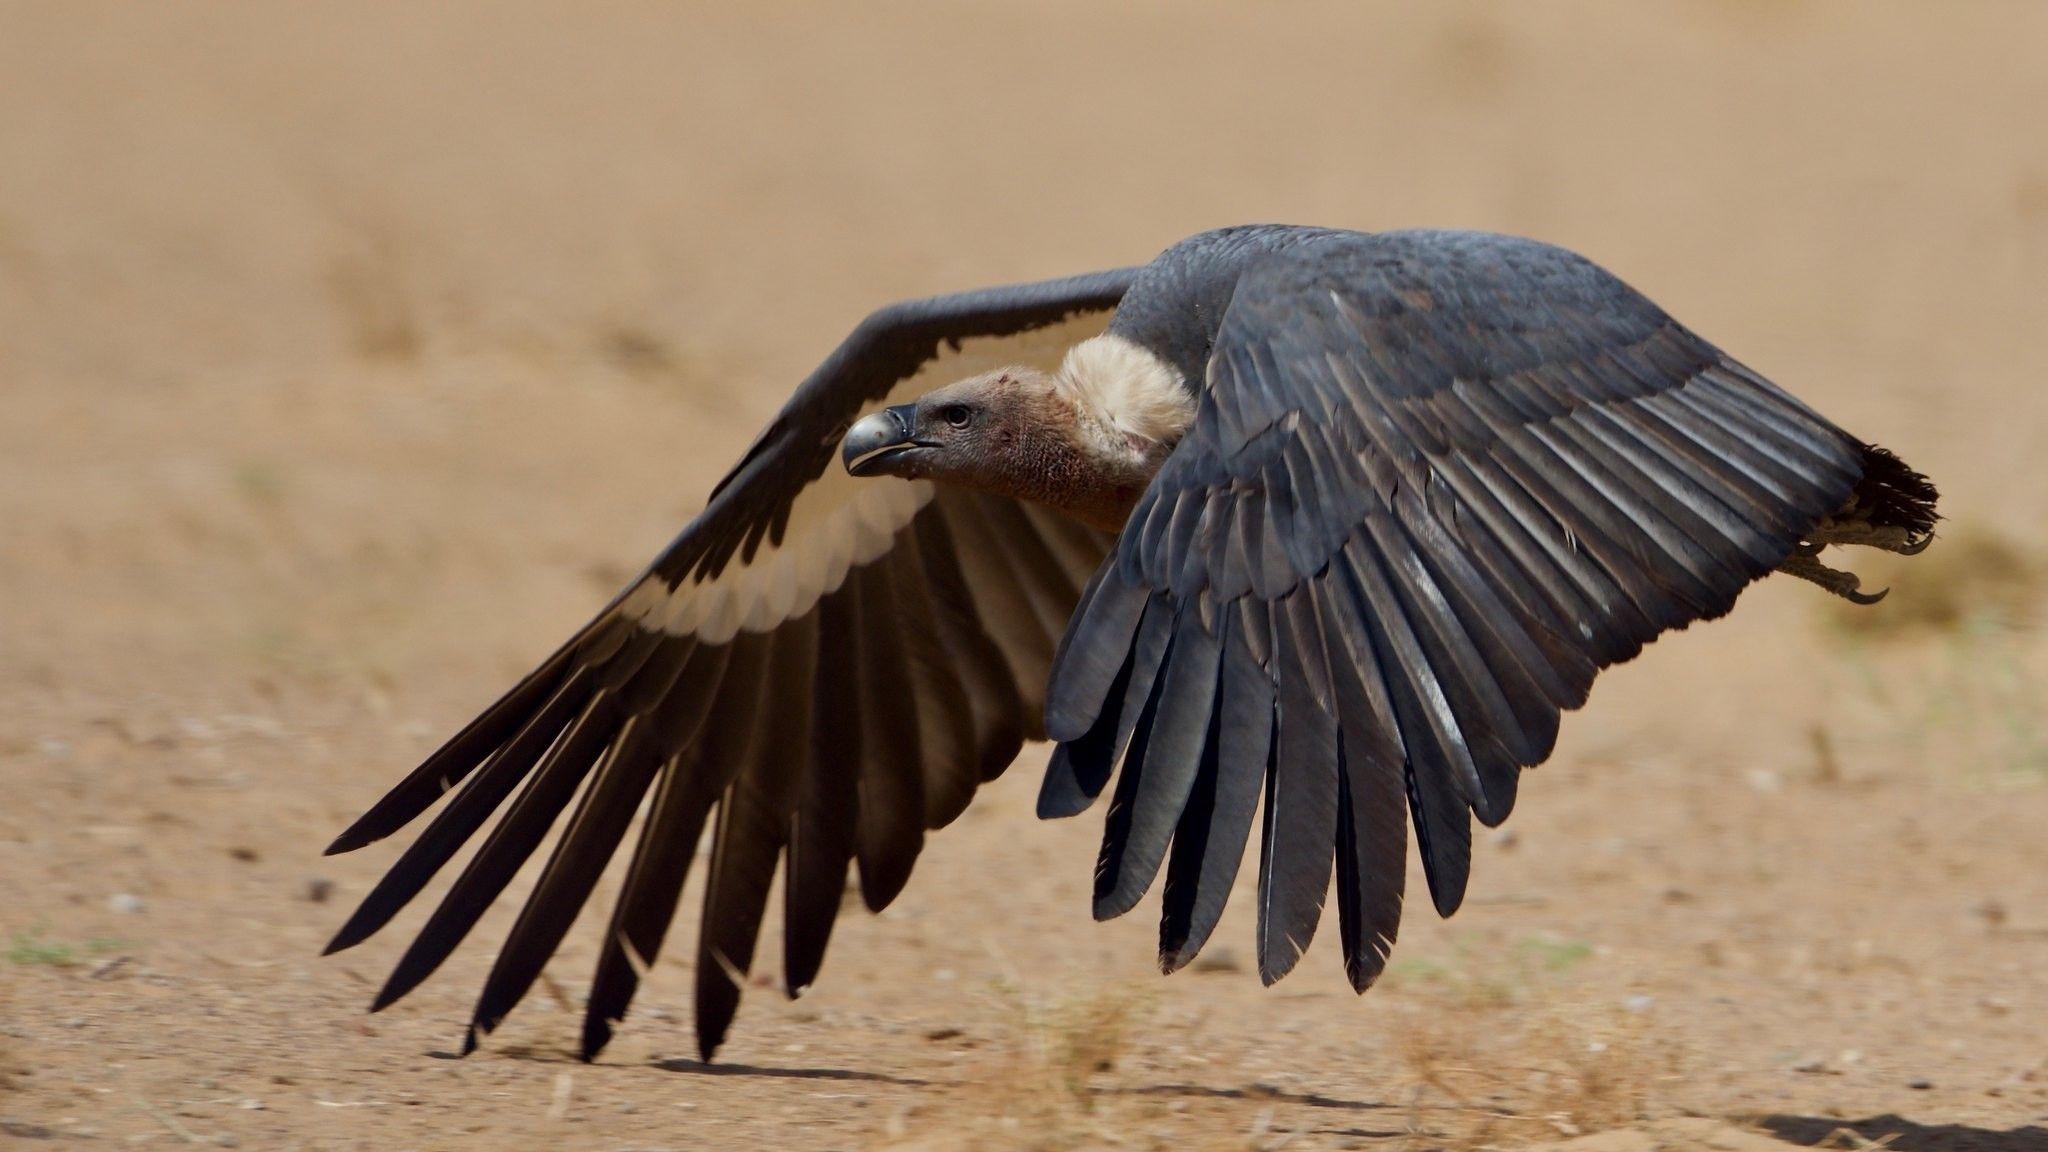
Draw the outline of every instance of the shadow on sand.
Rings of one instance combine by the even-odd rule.
[[[730,1063],[705,1063],[685,1056],[651,1061],[652,1066],[668,1071],[714,1076],[752,1077],[881,1083],[907,1087],[926,1087],[933,1083],[927,1080],[844,1068],[775,1067]]]
[[[2048,1128],[2032,1125],[2006,1130],[1989,1129],[1957,1124],[1925,1124],[1907,1120],[1891,1113],[1857,1120],[1771,1114],[1756,1121],[1775,1136],[1794,1144],[1817,1147],[1853,1147],[1855,1142],[1838,1138],[1837,1133],[1846,1132],[1893,1152],[2048,1152]]]
[[[1356,1101],[1309,1092],[1293,1092],[1273,1087],[1225,1088],[1188,1084],[1155,1084],[1140,1086],[1107,1086],[1094,1089],[1095,1094],[1106,1095],[1265,1100],[1329,1109],[1360,1111],[1384,1109],[1390,1105],[1374,1101]]]

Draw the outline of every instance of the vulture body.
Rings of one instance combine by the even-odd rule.
[[[1164,870],[1159,959],[1168,972],[1192,960],[1217,922],[1258,819],[1257,958],[1267,983],[1290,970],[1316,930],[1333,880],[1348,979],[1361,992],[1381,973],[1399,925],[1410,826],[1438,913],[1454,912],[1467,889],[1472,819],[1498,824],[1601,668],[1629,659],[1661,632],[1725,614],[1746,585],[1778,569],[1863,601],[1854,577],[1816,558],[1829,543],[1918,551],[1935,524],[1933,486],[1887,452],[1848,435],[1582,257],[1525,239],[1462,232],[1361,233],[1251,225],[1192,236],[1143,267],[897,304],[873,314],[810,376],[668,549],[589,624],[377,802],[329,850],[361,848],[446,801],[339,932],[330,952],[374,934],[496,817],[372,1005],[386,1007],[435,971],[566,813],[570,814],[487,980],[469,1030],[469,1048],[526,994],[645,807],[589,992],[582,1055],[602,1049],[664,941],[708,825],[710,840],[695,966],[697,1041],[708,1060],[728,1030],[780,870],[786,988],[795,996],[817,977],[851,868],[869,909],[884,908],[906,884],[927,831],[947,825],[1029,740],[1056,740],[1039,801],[1041,816],[1072,816],[1111,791],[1094,892],[1098,918],[1129,911]]]

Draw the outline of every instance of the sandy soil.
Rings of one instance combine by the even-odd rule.
[[[2007,1152],[2048,1147],[2048,645],[2037,630],[2048,430],[2048,5],[1721,3],[1245,9],[1225,4],[698,9],[662,5],[94,4],[0,2],[0,1015],[0,1144],[286,1148],[1416,1148],[1559,1143],[1578,1149],[1843,1147]],[[1383,986],[1352,998],[1326,939],[1282,986],[1258,987],[1240,908],[1198,972],[1153,976],[1148,912],[1096,927],[1084,900],[1098,818],[1041,826],[1030,817],[1037,749],[941,836],[889,914],[843,920],[821,985],[798,1003],[757,988],[716,1067],[689,1057],[687,956],[658,966],[624,1034],[594,1067],[568,1059],[594,924],[483,1053],[450,1058],[504,915],[409,1002],[374,1019],[361,1010],[411,924],[330,961],[317,949],[392,852],[322,860],[317,849],[403,770],[549,648],[673,531],[788,388],[868,308],[899,296],[1139,261],[1187,231],[1242,220],[1497,227],[1568,243],[1608,263],[1710,337],[1943,482],[1952,537],[1895,578],[1889,629],[1846,620],[1809,587],[1759,587],[1729,621],[1666,640],[1604,680],[1504,832],[1481,841],[1469,905],[1449,924],[1417,907]]]

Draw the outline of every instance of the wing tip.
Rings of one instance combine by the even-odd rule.
[[[1259,975],[1263,987],[1271,987],[1290,974],[1298,962],[1301,954],[1285,958],[1270,956],[1262,952],[1259,961]]]
[[[916,859],[922,853],[923,839],[920,829],[917,845],[902,859],[874,859],[863,861],[858,869],[858,884],[863,905],[870,914],[880,914],[905,890],[911,877]]]
[[[380,837],[368,834],[361,829],[361,820],[341,833],[323,849],[321,855],[325,857],[335,856],[356,850],[376,841]]]
[[[1195,960],[1201,949],[1201,944],[1188,945],[1184,944],[1179,946],[1161,947],[1158,956],[1158,965],[1162,975],[1170,976],[1184,969]]]
[[[1485,827],[1491,829],[1500,827],[1511,815],[1517,798],[1516,789],[1511,786],[1497,785],[1491,788],[1482,787],[1482,800],[1471,805],[1474,817]]]
[[[1081,814],[1091,807],[1096,798],[1080,782],[1072,762],[1071,741],[1061,741],[1049,758],[1036,802],[1035,812],[1038,819],[1045,820],[1070,818]]]
[[[578,1051],[578,1061],[587,1064],[592,1063],[607,1046],[614,1033],[613,1021],[599,1014],[593,1014],[585,1019]]]
[[[1449,919],[1461,908],[1465,894],[1465,890],[1462,884],[1454,888],[1441,888],[1433,882],[1429,884],[1432,903],[1440,918]]]
[[[724,1028],[720,1028],[709,1034],[700,1029],[697,1046],[698,1056],[701,1063],[708,1066],[714,1062],[717,1053],[724,1041]]]
[[[1093,727],[1096,717],[1087,714],[1086,709],[1073,702],[1050,698],[1050,692],[1043,716],[1043,728],[1047,740],[1062,744],[1080,739]],[[1053,680],[1054,687],[1060,682]]]
[[[1386,956],[1376,956],[1371,958],[1360,958],[1347,961],[1345,965],[1347,979],[1355,993],[1361,995],[1368,991],[1386,971]]]
[[[1121,885],[1094,898],[1091,907],[1092,916],[1095,921],[1102,922],[1117,918],[1131,911],[1142,899],[1148,884],[1133,891],[1126,891],[1127,885]]]
[[[323,948],[321,956],[332,955],[356,946],[377,933],[390,918],[391,913],[374,908],[369,897],[355,910]]]
[[[438,962],[422,963],[421,941],[416,939],[412,947],[393,970],[374,998],[370,1009],[372,1013],[380,1012],[408,995],[438,967]]]
[[[397,973],[393,975],[372,999],[368,1012],[372,1014],[380,1013],[402,998],[410,988],[397,987]]]

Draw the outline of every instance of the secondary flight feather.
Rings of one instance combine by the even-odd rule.
[[[779,871],[786,989],[795,996],[817,978],[850,874],[877,911],[908,883],[926,832],[951,822],[1030,739],[1057,741],[1040,794],[1041,816],[1073,816],[1110,791],[1094,885],[1098,918],[1130,911],[1163,874],[1159,962],[1169,972],[1190,962],[1212,934],[1259,822],[1256,934],[1261,978],[1285,976],[1315,934],[1334,880],[1346,973],[1361,992],[1381,973],[1399,927],[1411,826],[1435,908],[1450,916],[1468,886],[1472,818],[1496,825],[1512,810],[1520,772],[1549,756],[1563,711],[1583,705],[1598,669],[1629,659],[1661,632],[1725,614],[1746,585],[1777,570],[1865,603],[1857,578],[1818,559],[1829,544],[1917,552],[1932,538],[1935,489],[1889,452],[1850,436],[1581,256],[1528,240],[1466,232],[1362,233],[1253,225],[1194,235],[1141,267],[898,304],[874,313],[810,376],[670,546],[582,630],[372,806],[329,851],[369,845],[440,807],[334,938],[330,952],[361,943],[419,895],[468,842],[485,833],[372,1004],[381,1010],[432,974],[560,824],[543,868],[486,981],[468,1029],[470,1048],[528,992],[644,810],[590,986],[581,1054],[601,1051],[668,937],[685,881],[709,832],[694,968],[698,1048],[709,1060],[731,1025]]]

